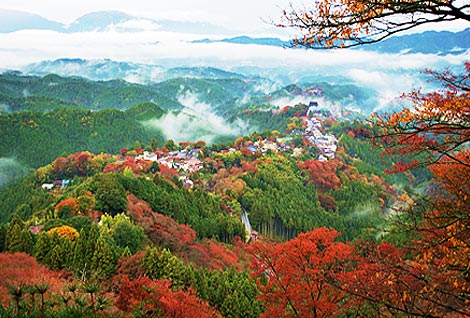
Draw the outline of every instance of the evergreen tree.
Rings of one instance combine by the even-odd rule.
[[[62,269],[64,264],[62,252],[62,249],[59,243],[55,245],[54,244],[50,253],[50,257],[48,266],[52,269],[57,270]]]
[[[92,258],[91,267],[94,276],[98,279],[107,279],[111,277],[114,271],[115,265],[115,261],[114,254],[109,245],[104,240],[100,239],[96,244],[96,248]]]
[[[182,261],[171,253],[168,249],[164,249],[160,252],[155,248],[148,248],[143,259],[143,267],[145,268],[147,276],[152,279],[164,279],[172,281],[172,286],[176,288],[180,287],[187,286],[191,283],[191,275],[189,274],[190,270],[184,266]]]
[[[24,223],[19,216],[15,214],[9,224],[8,227],[5,240],[5,248],[8,252],[12,253],[19,252],[24,252],[30,254],[32,254],[34,246],[34,240],[33,235],[26,227]]]
[[[113,215],[126,211],[127,207],[127,196],[125,188],[122,185],[117,179],[117,178],[111,175],[101,175],[94,181],[97,187],[95,195],[96,201],[96,209],[108,214]]]
[[[73,263],[74,257],[74,248],[75,242],[67,238],[61,238],[60,243],[60,245],[63,257],[64,265],[63,263],[64,268],[69,269],[67,270],[72,270]]]
[[[82,229],[79,236],[76,240],[74,245],[73,254],[73,259],[72,263],[71,270],[77,275],[84,273],[89,265],[86,258],[87,254],[87,237],[86,233],[84,229]]]
[[[64,250],[62,242],[66,238],[62,238],[56,233],[58,232],[53,232],[51,239],[51,249],[48,266],[52,269],[62,269],[65,267],[66,261],[66,255],[67,251]]]
[[[46,232],[41,232],[38,234],[38,238],[35,245],[34,251],[34,255],[37,261],[42,264],[49,264],[50,262],[50,254],[52,245],[51,238]]]
[[[96,246],[97,243],[100,237],[99,230],[98,226],[95,224],[93,224],[90,230],[88,237],[85,241],[86,248],[85,249],[84,258],[84,262],[85,266],[89,268],[91,265],[93,256],[95,252]]]
[[[8,230],[7,224],[0,224],[0,253],[4,251],[5,251],[5,242],[7,234],[7,230]]]

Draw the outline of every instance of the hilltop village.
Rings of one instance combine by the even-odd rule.
[[[152,151],[141,149],[130,151],[123,149],[122,154],[112,166],[133,166],[134,172],[147,169],[149,164],[158,164],[158,166],[178,171],[180,180],[186,188],[191,188],[194,183],[189,176],[201,170],[211,157],[226,156],[239,152],[244,155],[262,156],[268,153],[287,153],[294,158],[300,156],[315,147],[316,151],[316,159],[323,162],[334,159],[338,145],[338,139],[332,134],[326,133],[322,125],[322,121],[334,119],[336,115],[331,110],[320,108],[317,102],[311,102],[308,106],[303,104],[304,114],[298,115],[299,124],[281,134],[274,131],[272,136],[265,138],[258,136],[255,141],[248,140],[243,137],[238,138],[231,147],[206,152],[205,142],[192,143],[188,142],[181,142],[178,150],[169,151],[165,145],[160,149]],[[52,183],[46,183],[42,184],[43,189],[50,190],[55,187],[65,189],[71,180],[56,180]],[[286,111],[291,106],[285,106],[282,111]],[[294,139],[301,140],[301,144],[296,143]]]

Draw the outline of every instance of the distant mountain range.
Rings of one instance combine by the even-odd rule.
[[[470,49],[470,27],[462,31],[458,32],[440,31],[441,32],[432,31],[427,31],[420,33],[392,37],[377,43],[361,46],[355,49],[361,49],[369,51],[377,51],[381,53],[412,53],[435,54],[443,55],[450,54],[462,54]],[[226,43],[239,44],[262,45],[285,47],[292,47],[291,41],[286,41],[276,38],[257,38],[246,36],[237,36],[237,37],[218,39],[211,39],[207,38],[193,41],[193,43]]]
[[[192,41],[192,43],[215,43],[219,42],[223,43],[242,44],[265,45],[272,46],[276,46],[287,47],[291,46],[289,41],[284,41],[278,38],[267,38],[265,37],[261,38],[257,38],[246,36],[239,36],[231,38],[227,38],[216,40],[207,38],[199,40]]]
[[[117,79],[123,79],[129,82],[138,83],[154,83],[176,78],[192,78],[215,79],[246,79],[246,76],[239,73],[231,72],[212,67],[202,67],[198,66],[192,67],[181,67],[167,68],[157,65],[128,62],[115,61],[108,59],[87,60],[78,58],[63,58],[61,59],[43,61],[27,65],[19,71],[25,74],[43,76],[50,74],[56,74],[61,76],[78,77],[82,77],[93,80],[102,81]]]
[[[63,29],[64,25],[60,23],[48,20],[38,15],[20,11],[6,10],[0,9],[0,33],[6,33],[18,31],[27,29],[50,30],[58,31]]]
[[[105,11],[93,12],[80,17],[68,25],[57,22],[51,21],[38,15],[20,11],[8,10],[0,9],[0,33],[6,33],[24,30],[29,30],[33,29],[40,30],[49,30],[66,33],[97,31],[105,31],[113,28],[119,31],[125,31],[129,32],[147,30],[156,30],[197,34],[229,34],[233,32],[216,25],[205,22],[200,22],[164,20],[156,20],[132,16],[119,11]]]
[[[291,46],[290,42],[273,37],[260,37],[240,36],[220,38],[214,38],[215,34],[224,35],[237,34],[233,31],[210,23],[204,22],[157,20],[132,16],[119,11],[107,11],[93,12],[78,18],[69,25],[67,25],[46,19],[38,15],[25,12],[0,9],[0,33],[6,33],[30,29],[49,30],[66,33],[115,30],[123,32],[136,32],[146,30],[158,30],[162,31],[203,35],[208,37],[193,41],[193,43],[228,43],[244,45],[256,45],[286,47]],[[450,54],[461,54],[470,49],[470,28],[459,32],[443,31],[439,32],[433,31],[392,37],[375,44],[360,46],[358,49],[383,53],[416,53],[445,55]]]
[[[470,49],[470,27],[462,31],[458,32],[440,31],[441,32],[432,31],[428,31],[421,33],[392,37],[380,42],[369,45],[366,45],[360,48],[367,50],[377,51],[385,53],[412,53],[435,54],[445,55],[446,54],[460,54],[464,53]]]

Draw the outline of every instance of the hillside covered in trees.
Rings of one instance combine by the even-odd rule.
[[[237,103],[236,91],[247,90],[246,82],[232,79],[201,81],[184,78],[157,84],[159,93],[180,91],[181,102],[199,97],[195,104],[209,122],[225,120],[217,141],[167,139],[168,126],[148,124],[168,117],[176,121],[197,116],[185,107],[175,109],[145,100],[131,106],[97,109],[78,103],[43,95],[8,97],[20,105],[0,113],[2,154],[16,159],[2,159],[1,174],[9,179],[0,183],[0,316],[15,317],[195,317],[237,317],[300,316],[313,311],[315,317],[377,317],[402,315],[440,317],[463,317],[467,316],[465,262],[465,226],[454,222],[449,203],[463,192],[449,163],[436,160],[435,151],[446,151],[459,165],[460,173],[465,176],[465,152],[453,154],[461,141],[454,133],[442,140],[413,135],[413,129],[421,129],[428,118],[415,127],[411,112],[384,114],[365,119],[356,109],[328,102],[327,96],[342,100],[341,88],[326,85],[286,86],[267,96],[253,96],[250,104]],[[447,102],[439,96],[410,94],[413,103]],[[290,96],[308,100],[277,108],[274,101]],[[251,128],[239,136],[229,126],[241,120]],[[9,74],[29,84],[49,78],[31,78]],[[432,75],[445,82],[455,80],[446,73]],[[429,207],[443,210],[447,215],[429,214]],[[220,99],[208,111],[211,93]],[[441,245],[434,245],[442,234],[449,239]],[[455,205],[465,210],[466,196]],[[366,92],[356,91],[356,98],[368,98]],[[87,80],[60,78],[65,83],[79,81]],[[416,247],[425,245],[433,255]],[[449,126],[437,133],[448,132]]]
[[[141,103],[125,110],[109,109],[95,111],[64,105],[46,112],[20,111],[2,115],[6,130],[2,131],[3,136],[11,136],[10,148],[23,139],[25,152],[36,155],[27,162],[38,167],[23,179],[2,188],[0,192],[0,250],[11,254],[2,254],[2,284],[0,288],[1,309],[4,314],[64,316],[77,315],[96,315],[115,316],[164,314],[184,317],[183,313],[198,311],[202,316],[257,317],[267,309],[259,297],[261,289],[249,274],[251,245],[256,242],[288,241],[302,232],[327,226],[342,232],[342,241],[365,239],[374,242],[385,239],[400,240],[404,238],[384,234],[391,209],[395,204],[407,204],[410,189],[402,186],[423,176],[410,174],[405,177],[387,176],[382,173],[393,162],[380,156],[380,150],[370,147],[371,127],[364,123],[337,121],[337,116],[353,118],[358,115],[347,111],[336,113],[317,104],[288,106],[278,110],[264,106],[241,109],[239,115],[266,129],[220,143],[207,144],[203,141],[176,143],[159,135],[148,135],[137,123],[155,116],[162,116],[166,111],[152,103]],[[96,149],[100,152],[85,151],[74,152],[71,144],[65,141],[76,139],[86,149]],[[44,277],[41,281],[26,274],[19,261]],[[51,307],[50,302],[60,296],[64,300]],[[53,154],[56,158],[40,166]],[[52,139],[40,141],[45,135]]]

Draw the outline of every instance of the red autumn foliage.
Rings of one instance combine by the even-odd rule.
[[[468,61],[462,74],[456,75],[447,70],[440,72],[427,71],[445,87],[441,90],[426,94],[419,91],[414,91],[404,97],[410,100],[413,104],[413,109],[405,109],[401,111],[383,115],[376,115],[376,124],[382,129],[377,134],[388,154],[395,154],[399,156],[421,154],[420,162],[427,165],[443,159],[448,162],[459,162],[454,156],[459,150],[461,145],[469,144],[470,129],[468,125],[470,118],[468,110],[470,105],[470,71]]]
[[[77,200],[78,199],[71,197],[73,198],[69,198],[58,203],[55,208],[56,211],[60,211],[66,206],[70,208],[72,214],[75,215],[79,212],[80,208],[80,206]]]
[[[267,308],[261,317],[332,317],[343,309],[343,305],[347,298],[347,294],[334,286],[330,283],[330,277],[341,278],[354,261],[355,257],[353,252],[353,248],[343,243],[334,241],[340,234],[333,229],[319,228],[309,232],[301,234],[296,238],[288,242],[277,244],[266,244],[258,242],[251,246],[249,250],[252,255],[252,265],[255,278],[266,277],[266,284],[262,278],[257,282],[261,292],[259,297]]]
[[[357,304],[364,303],[372,304],[377,310],[376,317],[392,317],[404,315],[414,317],[468,317],[469,309],[461,292],[465,288],[465,279],[460,275],[453,275],[451,271],[442,271],[438,263],[430,262],[426,260],[414,260],[406,259],[404,252],[399,250],[388,243],[382,243],[376,246],[369,243],[364,243],[360,248],[364,257],[357,260],[357,264],[355,270],[342,277],[341,288],[354,297]]]
[[[20,286],[33,286],[36,284],[47,283],[49,287],[48,293],[57,293],[65,286],[65,278],[70,274],[65,272],[55,272],[51,271],[44,266],[37,263],[36,259],[33,257],[24,253],[17,253],[13,254],[1,253],[0,256],[0,304],[7,304],[12,300],[9,291],[11,286],[19,287]]]
[[[141,277],[131,281],[127,276],[124,275],[119,285],[119,292],[115,304],[118,308],[127,313],[130,318],[132,312],[138,312],[147,316],[153,316],[158,310],[161,317],[188,318],[209,318],[220,317],[220,314],[205,302],[196,297],[192,290],[187,291],[179,290],[175,291],[171,289],[171,282],[165,281],[152,280],[147,277]]]
[[[95,160],[95,155],[88,152],[80,152],[71,154],[65,158],[61,157],[57,158],[52,164],[51,177],[57,179],[68,178],[72,178],[75,176],[86,176],[91,175],[99,171],[101,165],[102,164]]]
[[[116,271],[114,276],[113,281],[117,284],[122,281],[123,276],[127,276],[131,280],[144,276],[145,270],[142,266],[142,261],[146,251],[140,251],[135,254],[131,256],[127,257],[121,257],[118,261],[116,267]]]
[[[339,189],[341,185],[341,181],[337,175],[336,172],[339,166],[338,161],[333,160],[324,162],[317,160],[308,160],[303,163],[299,163],[300,168],[309,172],[309,181],[322,190]]]
[[[239,259],[236,253],[221,243],[210,239],[207,239],[203,241],[193,244],[188,251],[186,255],[181,255],[185,258],[187,258],[198,267],[204,267],[216,270],[221,270],[226,269],[233,266],[238,269],[240,268]]]
[[[325,210],[333,212],[336,211],[337,207],[337,203],[335,199],[332,196],[320,193],[318,193],[318,197],[320,204]]]
[[[178,174],[177,170],[174,169],[162,164],[159,164],[160,172],[159,171],[160,176],[161,176],[167,179],[167,180],[171,180],[173,177],[178,176]]]
[[[166,247],[173,251],[176,251],[184,248],[194,243],[196,238],[196,233],[190,226],[178,223],[171,218],[155,212],[149,207],[147,203],[130,194],[128,197],[128,211],[130,217],[135,223],[137,225],[143,228],[145,233],[150,240],[161,247]]]
[[[242,169],[247,172],[256,173],[257,171],[256,165],[253,163],[248,162],[246,161],[242,161]]]
[[[102,173],[122,173],[126,168],[130,168],[134,174],[144,173],[148,172],[152,165],[152,162],[147,160],[136,160],[132,157],[127,157],[125,161],[115,162],[108,163],[103,169]]]

